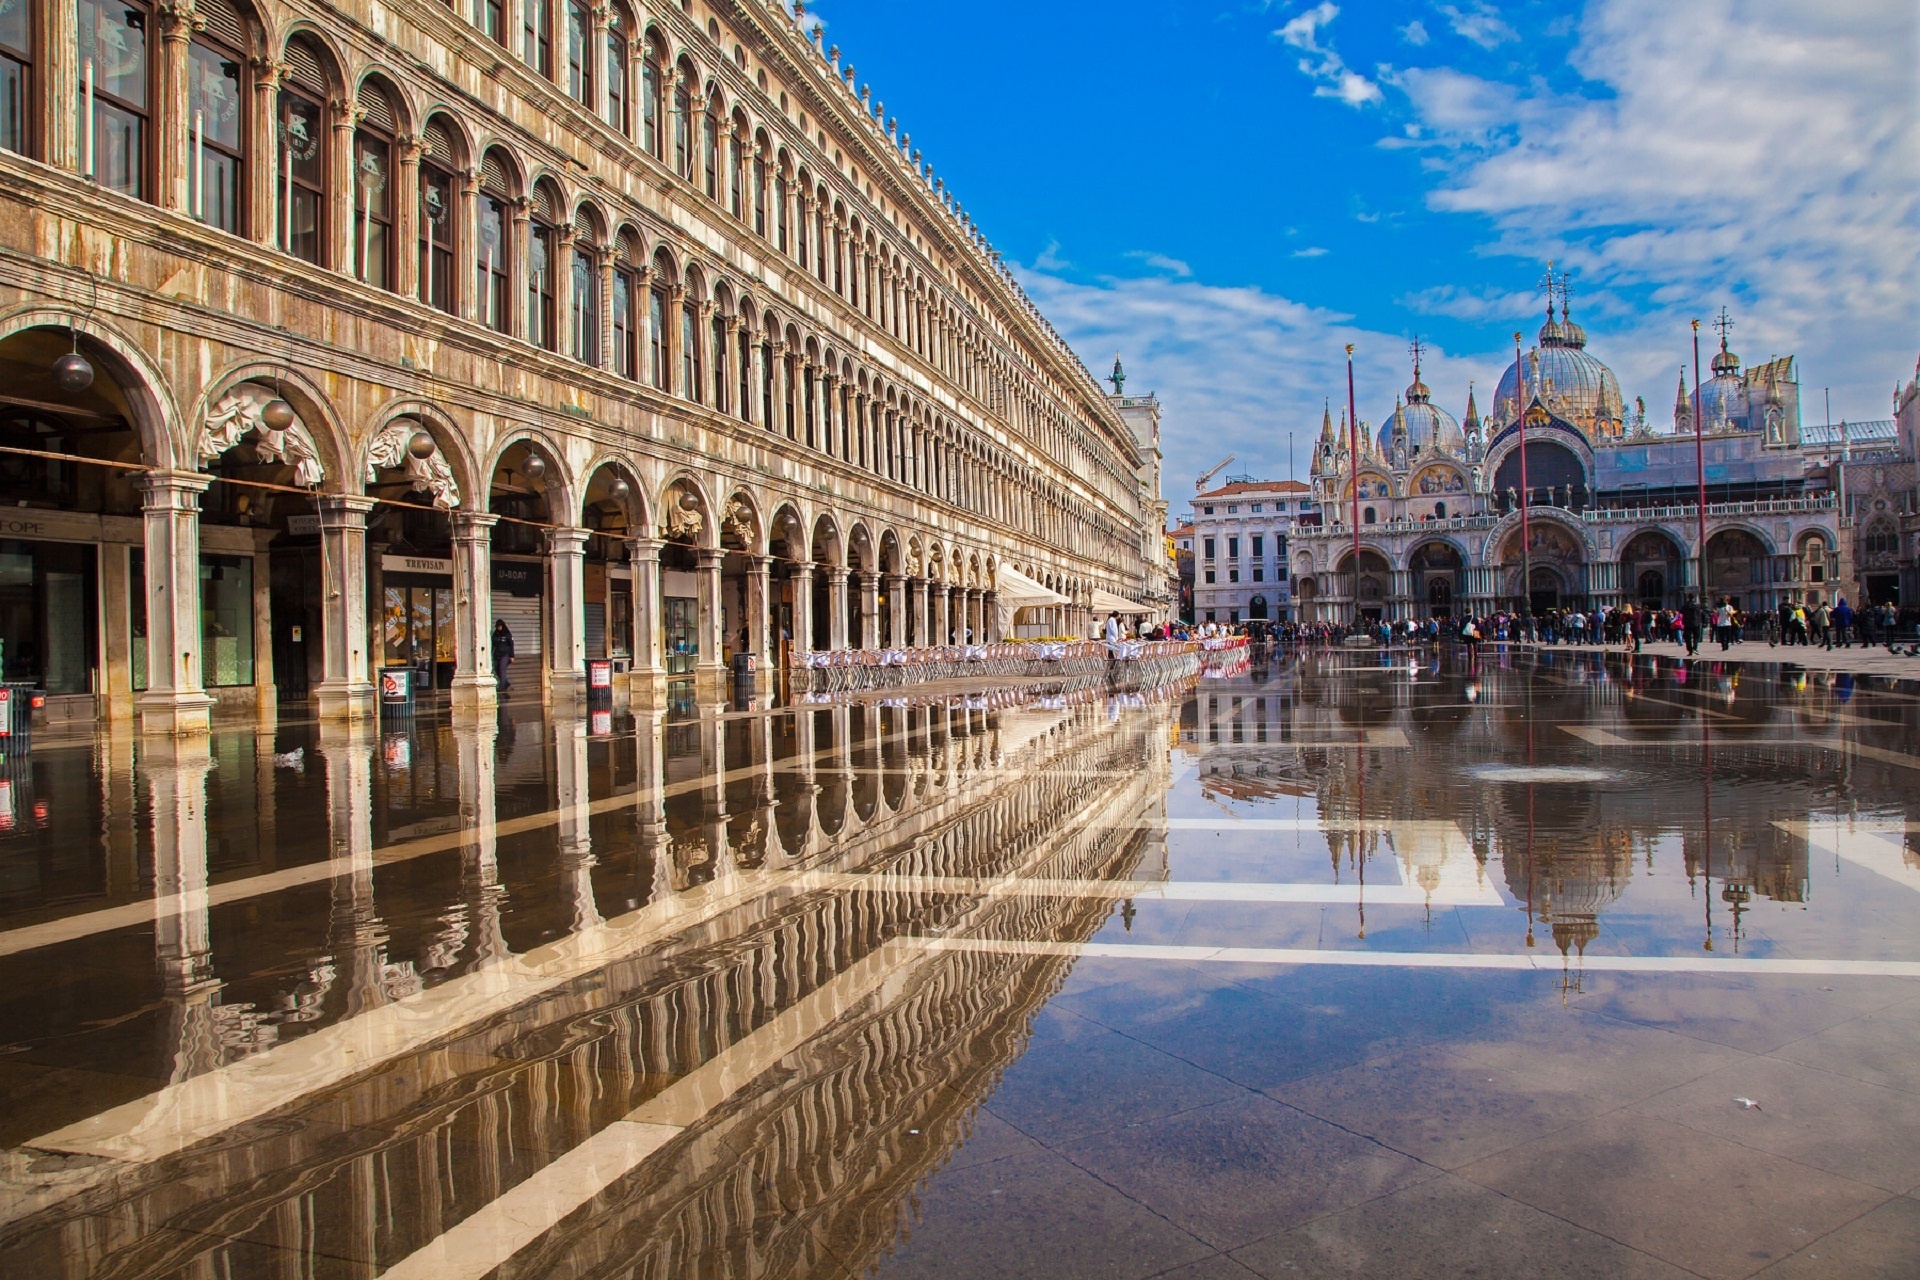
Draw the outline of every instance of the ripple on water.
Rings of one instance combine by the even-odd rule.
[[[1478,781],[1497,783],[1594,783],[1618,780],[1625,775],[1615,771],[1591,767],[1503,765],[1478,765],[1468,771]]]

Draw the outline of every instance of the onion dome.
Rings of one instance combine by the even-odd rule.
[[[1459,423],[1450,413],[1430,402],[1430,390],[1420,379],[1420,367],[1415,364],[1413,381],[1406,391],[1404,404],[1397,404],[1394,414],[1383,426],[1377,439],[1382,454],[1390,454],[1394,431],[1404,429],[1409,458],[1435,452],[1464,453],[1465,436]]]
[[[1619,423],[1624,418],[1624,399],[1615,373],[1586,350],[1587,336],[1583,328],[1566,317],[1564,308],[1560,319],[1554,320],[1552,310],[1539,335],[1539,346],[1528,361],[1517,360],[1508,366],[1497,388],[1491,420],[1496,429],[1516,421],[1522,406],[1536,394],[1554,414],[1591,433],[1597,422]]]

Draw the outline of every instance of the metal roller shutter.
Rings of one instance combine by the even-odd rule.
[[[493,596],[493,611],[496,621],[505,620],[513,636],[516,656],[513,672],[509,679],[516,684],[534,678],[542,660],[544,633],[541,597],[524,597],[495,592]]]

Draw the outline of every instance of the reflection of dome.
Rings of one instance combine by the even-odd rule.
[[[1548,841],[1529,858],[1523,850],[1510,846],[1502,849],[1503,868],[1510,893],[1525,906],[1530,906],[1535,920],[1549,924],[1556,945],[1562,952],[1581,951],[1600,934],[1599,916],[1625,893],[1632,863],[1619,850],[1600,843],[1557,848],[1558,842]]]
[[[1490,421],[1502,428],[1517,419],[1522,400],[1518,393],[1524,376],[1529,399],[1537,385],[1543,402],[1557,415],[1591,433],[1599,421],[1617,425],[1623,419],[1624,399],[1614,371],[1585,350],[1587,335],[1582,327],[1566,318],[1555,319],[1550,310],[1548,322],[1540,330],[1539,347],[1522,362],[1510,363],[1498,386]]]
[[[1459,423],[1450,413],[1430,403],[1430,391],[1421,380],[1416,366],[1413,384],[1407,390],[1406,403],[1399,407],[1381,428],[1377,438],[1381,453],[1390,455],[1394,431],[1405,428],[1409,456],[1423,455],[1438,450],[1456,454],[1465,452],[1465,437]]]

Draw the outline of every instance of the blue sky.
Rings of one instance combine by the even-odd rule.
[[[1179,513],[1193,475],[1233,451],[1236,472],[1284,478],[1290,429],[1300,478],[1325,398],[1344,398],[1343,344],[1357,344],[1359,416],[1378,424],[1409,380],[1406,343],[1416,333],[1431,347],[1423,379],[1457,416],[1475,379],[1484,409],[1519,329],[1531,346],[1542,315],[1537,283],[1549,258],[1573,272],[1575,317],[1658,427],[1669,423],[1691,317],[1732,310],[1735,350],[1750,361],[1797,352],[1809,418],[1822,417],[1822,388],[1831,387],[1834,417],[1888,417],[1891,388],[1913,374],[1920,333],[1920,117],[1911,71],[1920,48],[1920,9],[1908,0],[1576,0],[1554,3],[1250,0],[974,0],[963,7],[897,0],[820,0],[808,9],[1017,271],[1040,306],[1098,374],[1122,351],[1133,391],[1157,390],[1166,406],[1167,494]]]

